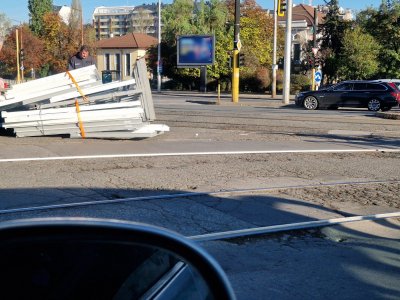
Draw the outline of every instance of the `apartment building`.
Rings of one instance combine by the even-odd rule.
[[[157,5],[143,5],[138,7],[131,6],[103,7],[105,6],[95,8],[92,19],[93,19],[93,25],[96,31],[96,38],[99,40],[113,37],[126,35],[128,33],[142,33],[154,36],[156,36],[158,23],[157,14]]]

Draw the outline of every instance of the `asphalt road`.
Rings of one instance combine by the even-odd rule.
[[[220,105],[214,105],[215,95],[201,95],[194,93],[164,93],[154,96],[158,122],[170,125],[171,132],[152,139],[136,141],[102,140],[73,140],[57,137],[18,139],[1,135],[0,172],[0,221],[29,217],[58,216],[82,216],[114,218],[148,223],[168,228],[187,236],[230,230],[350,216],[400,211],[399,191],[400,133],[399,121],[376,118],[374,114],[362,109],[308,112],[263,96],[244,96],[240,105],[231,105],[225,97]],[[239,299],[400,299],[400,220],[391,219],[328,228],[201,243],[219,261],[228,274]],[[10,210],[24,208],[129,198],[133,198],[130,202],[64,208],[58,207],[23,212]],[[253,189],[265,189],[254,193],[249,191],[160,199],[133,199],[143,196]],[[228,153],[240,150],[244,153]],[[247,153],[256,150],[261,153]]]

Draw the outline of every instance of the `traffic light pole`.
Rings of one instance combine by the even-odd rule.
[[[239,51],[238,47],[240,28],[240,0],[235,0],[235,10],[234,33],[234,44],[233,55],[232,59],[233,61],[232,68],[233,66],[232,77],[232,102],[237,103],[239,102]]]
[[[290,98],[290,86],[291,64],[291,59],[292,37],[292,12],[293,0],[287,0],[286,21],[285,47],[284,60],[284,76],[283,91],[283,95],[282,102],[285,104],[289,104]]]
[[[23,30],[21,26],[20,41],[20,51],[21,55],[20,60],[21,68],[20,66],[21,72],[21,81],[24,82],[24,56],[23,39]]]
[[[272,98],[276,98],[276,83],[277,77],[276,79],[277,69],[277,10],[278,0],[274,0],[274,25],[273,44],[273,53],[272,72]]]
[[[19,30],[17,27],[16,32],[16,49],[17,67],[17,83],[19,83],[21,82],[20,69],[20,57],[19,40]]]

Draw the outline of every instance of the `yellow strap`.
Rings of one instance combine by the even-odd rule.
[[[81,119],[80,109],[78,100],[76,99],[75,101],[75,105],[78,119],[78,123],[80,131],[82,138],[83,140],[86,136],[85,135],[85,132],[82,120]]]
[[[74,84],[77,90],[80,94],[82,97],[84,101],[88,101],[87,97],[84,94],[76,81],[70,72],[67,69],[66,73]]]
[[[84,128],[83,123],[81,117],[79,103],[77,99],[75,101],[75,105],[78,119],[78,123],[80,131],[83,140],[86,137]],[[86,101],[88,101],[87,97],[84,94],[76,81],[70,72],[67,69],[66,73],[74,84],[77,90],[80,94],[81,95],[83,100]]]

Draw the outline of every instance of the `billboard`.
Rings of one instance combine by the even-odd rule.
[[[214,64],[215,54],[215,39],[213,35],[184,35],[178,36],[177,43],[177,67],[192,67],[210,65]]]

